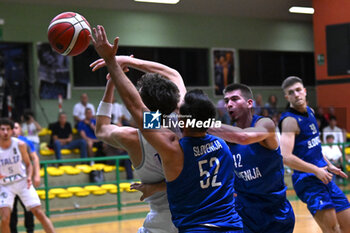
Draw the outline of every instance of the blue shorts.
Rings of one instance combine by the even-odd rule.
[[[241,217],[243,222],[243,229],[244,233],[262,233],[260,232],[269,233],[275,233],[279,232],[288,233],[292,233],[294,228],[295,222],[295,218],[292,206],[287,199],[285,202],[278,205],[274,207],[263,207],[259,208],[258,205],[254,206],[247,206],[236,201],[236,210]]]
[[[349,201],[340,188],[332,181],[326,185],[320,180],[315,176],[308,176],[301,179],[293,179],[293,185],[297,195],[304,203],[306,203],[309,210],[312,215],[315,215],[318,210],[321,210],[334,208],[336,212],[339,212],[346,209],[350,207]]]
[[[185,229],[179,229],[179,233],[215,233],[244,233],[242,229],[240,229],[234,230],[236,229],[220,228],[208,227],[202,226],[198,226],[196,227]]]

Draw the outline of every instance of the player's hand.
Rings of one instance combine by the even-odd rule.
[[[139,191],[143,193],[144,194],[140,197],[140,201],[142,201],[146,198],[152,196],[156,191],[156,189],[154,188],[152,188],[152,184],[133,183],[132,183],[130,187],[132,189],[138,190]]]
[[[331,163],[328,167],[328,170],[334,174],[335,174],[344,178],[348,178],[348,175],[345,173],[339,168],[338,168],[332,164]]]
[[[41,175],[38,174],[34,175],[33,179],[34,177],[33,181],[34,187],[39,187],[40,186],[41,178],[40,180],[40,176]]]
[[[29,177],[27,177],[27,189],[29,189],[32,184],[32,179]]]
[[[327,166],[319,168],[318,168],[315,174],[317,178],[321,180],[324,184],[328,184],[332,179],[333,175],[332,174],[328,172],[327,167]]]
[[[117,54],[119,37],[115,37],[113,45],[109,43],[106,33],[103,27],[104,26],[98,25],[97,28],[93,28],[93,30],[95,38],[91,35],[90,36],[92,42],[94,46],[96,51],[99,55],[102,58],[106,61],[110,61],[114,59],[116,52]]]

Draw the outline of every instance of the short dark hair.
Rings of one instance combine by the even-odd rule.
[[[7,118],[0,118],[0,126],[2,125],[6,125],[10,126],[11,129],[15,128],[14,127],[14,123],[11,119]]]
[[[334,139],[334,135],[332,134],[330,134],[326,136],[326,140],[332,138]]]
[[[337,120],[335,116],[331,115],[333,116],[330,116],[329,120],[332,121],[330,120],[335,120],[336,121]]]
[[[141,97],[144,103],[150,111],[155,111],[159,110],[163,114],[168,115],[172,113],[176,108],[180,97],[179,90],[175,84],[171,81],[166,79],[161,75],[156,73],[145,73],[137,83],[137,87],[139,91]]]
[[[198,89],[194,89],[186,93],[186,94],[184,98],[184,103],[181,105],[180,110],[180,114],[182,115],[186,115],[191,116],[191,119],[196,119],[196,121],[202,121],[202,122],[215,118],[216,114],[216,111],[215,106],[209,98],[202,90]],[[208,129],[203,127],[204,128],[196,128],[197,131],[204,131],[204,132]]]
[[[247,85],[238,83],[232,83],[227,86],[226,87],[223,91],[224,95],[225,94],[228,92],[230,92],[236,90],[240,90],[242,95],[243,96],[245,100],[252,99],[253,99],[253,94],[251,90]]]
[[[295,76],[290,76],[286,78],[283,82],[281,86],[282,90],[284,90],[284,89],[293,85],[296,83],[300,83],[303,84],[302,78],[301,80],[299,77]]]

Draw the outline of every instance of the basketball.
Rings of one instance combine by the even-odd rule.
[[[58,15],[52,19],[48,28],[48,38],[51,45],[54,50],[63,55],[68,56],[75,56],[85,51],[88,46],[90,42],[90,37],[91,31],[90,26],[88,22],[84,17],[77,13],[71,12],[65,12]]]

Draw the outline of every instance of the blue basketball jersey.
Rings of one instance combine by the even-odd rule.
[[[301,113],[291,108],[289,108],[287,112],[282,113],[280,120],[280,129],[283,120],[288,117],[292,117],[296,119],[301,132],[297,135],[295,135],[295,140],[294,144],[293,153],[295,155],[304,161],[315,165],[319,167],[328,166],[322,155],[321,143],[319,135],[319,131],[316,119],[311,109],[307,107],[307,113]],[[293,180],[298,176],[306,177],[315,174],[309,173],[305,173],[294,169]]]
[[[284,182],[284,172],[283,161],[279,147],[274,150],[267,149],[258,143],[254,143],[247,145],[228,143],[234,160],[234,170],[235,174],[234,187],[237,194],[236,203],[236,209],[243,221],[245,233],[274,233],[279,232],[290,233],[293,231],[295,221],[293,209],[286,197],[286,192],[287,188]],[[250,126],[254,127],[257,121],[263,117],[254,115]]]
[[[248,145],[244,145],[229,143],[229,145],[234,161],[234,171],[236,175],[234,182],[234,188],[238,194],[237,199],[244,199],[244,206],[269,206],[271,207],[282,204],[286,199],[286,188],[284,181],[284,174],[283,159],[281,155],[279,147],[274,150],[267,149],[258,143],[253,143]],[[255,115],[253,116],[251,127],[254,127],[257,121],[263,117]]]
[[[204,137],[197,138],[193,137],[184,137],[180,140],[180,144],[184,153],[184,164],[183,169],[179,176],[173,181],[167,183],[167,189],[169,204],[175,226],[179,228],[179,231],[191,229],[193,230],[200,229],[204,227],[229,230],[236,229],[242,229],[242,224],[241,219],[235,210],[233,182],[234,177],[233,170],[233,160],[229,149],[226,143],[221,139],[212,135],[207,135]]]

